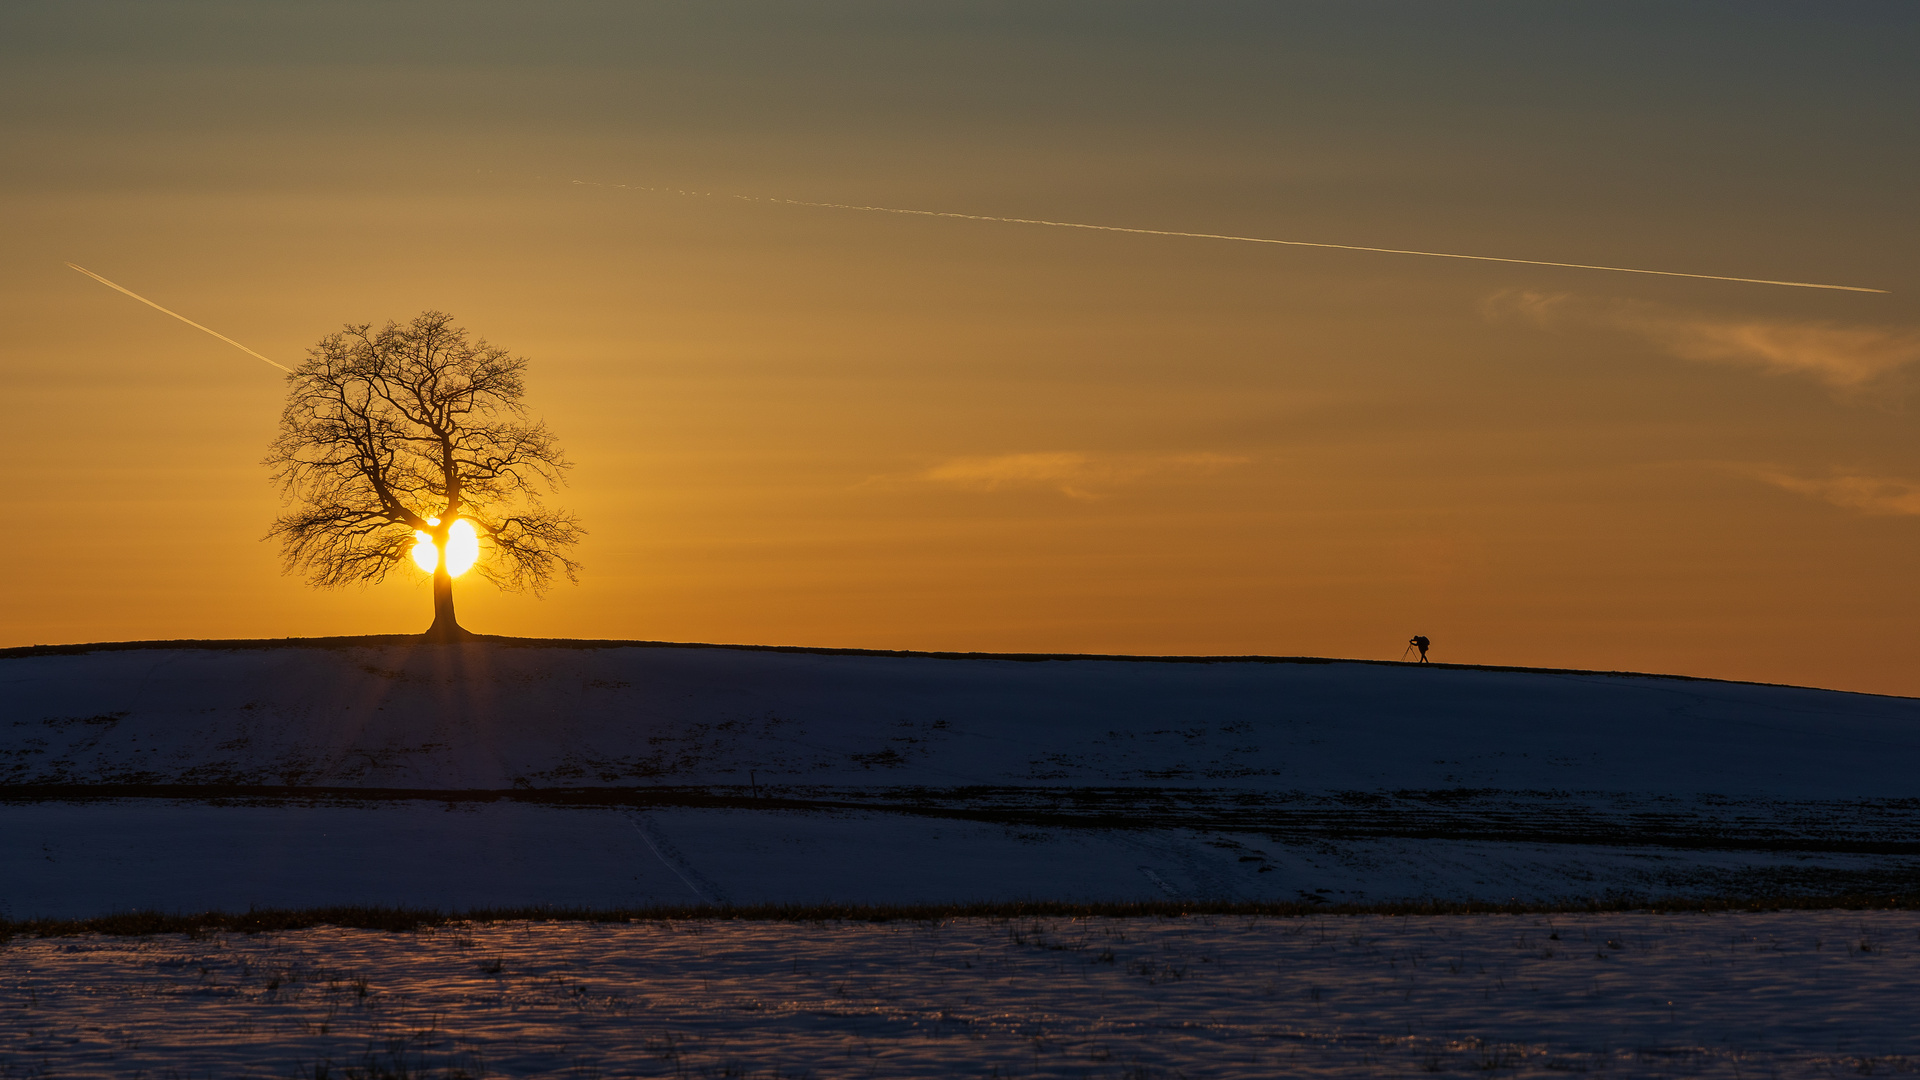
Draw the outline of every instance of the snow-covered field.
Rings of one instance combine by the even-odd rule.
[[[1920,700],[1658,677],[1481,670],[1352,662],[1172,661],[1083,658],[1020,660],[684,647],[571,647],[477,643],[469,645],[133,649],[0,657],[6,744],[0,779],[8,784],[149,783],[496,789],[605,785],[714,785],[748,787],[1178,786],[1261,791],[1467,790],[1621,792],[1811,800],[1920,795],[1912,764],[1920,747]]]
[[[549,905],[628,909],[655,905],[797,903],[935,904],[976,901],[1365,901],[1409,897],[1503,901],[1574,896],[1749,893],[1799,883],[1802,891],[1916,874],[1913,860],[1843,853],[1668,850],[1657,847],[1510,843],[1406,838],[1294,843],[1239,833],[1181,829],[1032,828],[877,813],[670,809],[640,813],[618,809],[412,802],[369,806],[211,805],[154,799],[0,805],[7,845],[0,852],[0,917],[78,918],[131,909],[183,912],[363,905],[419,907],[445,911]]]
[[[1920,700],[1657,677],[1315,661],[968,657],[496,640],[457,645],[367,641],[13,651],[0,655],[0,915],[13,918],[324,904],[402,904],[441,907],[859,901],[1542,899],[1613,894],[1914,891],[1920,879]]]
[[[1782,914],[983,920],[888,924],[711,922],[489,924],[407,933],[321,929],[277,934],[16,940],[0,953],[0,1076],[225,1076],[1243,1077],[1465,1074],[1759,1077],[1913,1073],[1920,1062],[1920,913],[1827,912]]]

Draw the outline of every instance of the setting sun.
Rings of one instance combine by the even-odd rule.
[[[447,568],[450,576],[459,577],[471,568],[477,560],[479,552],[478,537],[473,525],[465,519],[457,519],[449,528],[447,559]],[[414,563],[424,572],[432,573],[438,566],[439,552],[430,535],[423,531],[415,531],[416,542],[411,552]],[[439,518],[428,518],[431,525],[439,525]]]

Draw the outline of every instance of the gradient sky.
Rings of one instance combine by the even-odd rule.
[[[589,526],[583,581],[535,599],[462,579],[462,622],[482,633],[920,649],[1396,656],[1418,632],[1448,661],[1636,669],[1920,694],[1920,452],[1913,373],[1920,370],[1920,7],[1910,3],[497,3],[68,3],[0,6],[0,436],[16,526],[0,534],[0,643],[411,632],[431,618],[424,575],[326,593],[285,575],[264,533],[280,502],[261,464],[285,388],[279,371],[65,268],[77,262],[291,366],[331,329],[438,309],[533,362],[530,401],[579,464],[561,497]],[[733,199],[738,194],[1873,286],[1876,295],[863,213]]]

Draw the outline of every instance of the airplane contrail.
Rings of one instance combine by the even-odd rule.
[[[1128,227],[853,204],[845,204],[741,195],[728,195],[737,200],[772,204],[1043,226],[1146,235],[1219,240],[1289,246],[1576,269],[1803,288],[1883,294],[1889,290],[1855,286],[1779,280],[1541,260],[1258,237]],[[715,193],[573,180],[574,185],[710,197]]]
[[[290,369],[276,362],[230,338],[154,302],[76,264],[66,263],[69,267],[107,286],[227,343],[283,371],[291,373]]]

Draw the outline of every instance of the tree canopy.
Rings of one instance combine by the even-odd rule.
[[[573,514],[544,506],[541,495],[558,490],[570,465],[545,423],[528,420],[523,402],[527,360],[468,336],[447,314],[428,310],[404,325],[390,322],[375,333],[370,324],[352,325],[321,340],[292,374],[279,432],[265,461],[292,507],[275,521],[267,537],[279,540],[288,572],[303,572],[316,587],[380,581],[408,558],[422,533],[445,555],[454,522],[465,518],[479,536],[482,554],[473,569],[501,589],[540,591],[560,575],[576,581],[579,566],[567,552],[585,533]],[[464,636],[454,618],[448,558],[439,557],[434,570],[435,619],[429,635],[444,638]]]

